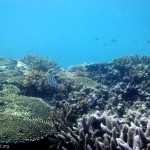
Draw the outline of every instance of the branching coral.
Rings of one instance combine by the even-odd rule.
[[[128,57],[124,57],[117,59],[114,60],[110,63],[97,63],[89,64],[85,66],[87,68],[88,76],[88,77],[93,79],[97,81],[101,85],[105,86],[104,85],[109,87],[110,92],[109,93],[108,99],[113,96],[116,95],[118,96],[118,99],[121,98],[121,100],[127,100],[127,101],[131,100],[133,101],[138,99],[143,100],[149,100],[150,98],[150,93],[149,86],[150,82],[149,78],[150,74],[150,67],[149,63],[150,61],[150,57],[148,56],[141,56],[135,55],[137,56]]]
[[[84,115],[76,122],[70,122],[69,118],[67,117],[72,115],[73,111],[72,111],[74,107],[70,107],[70,109],[68,109],[68,114],[66,111],[64,116],[63,110],[60,114],[56,113],[55,113],[54,117],[54,121],[53,123],[55,127],[55,129],[59,132],[56,136],[57,140],[59,141],[59,145],[58,149],[64,148],[65,149],[78,149],[89,150],[93,149],[104,150],[120,150],[124,149],[129,150],[138,150],[142,149],[145,150],[149,147],[150,139],[150,122],[147,123],[147,127],[143,126],[139,121],[139,124],[136,123],[137,121],[129,123],[124,120],[120,120],[110,115],[110,111],[106,112],[106,111],[102,113],[103,112],[96,111],[95,113]]]
[[[6,141],[8,136],[11,142],[19,139],[19,141],[26,141],[40,139],[53,131],[51,129],[55,128],[54,136],[49,136],[51,149],[73,149],[90,150],[94,149],[99,150],[132,150],[148,150],[150,147],[150,101],[149,103],[150,97],[150,60],[149,56],[144,56],[124,57],[117,59],[110,63],[94,63],[74,66],[65,71],[60,68],[52,61],[42,57],[29,55],[17,61],[11,66],[7,67],[7,72],[3,66],[0,75],[0,106],[1,120],[5,122],[1,124],[2,128],[0,133],[1,141]],[[46,104],[40,98],[26,97],[29,96],[41,97],[50,104],[50,106]],[[17,73],[9,72],[13,69],[17,68]],[[10,77],[17,77],[15,81],[12,82]],[[58,85],[56,86],[51,86],[53,81]],[[51,106],[55,106],[53,113],[51,111]],[[8,134],[9,128],[13,129]],[[21,94],[27,95],[22,97]],[[24,130],[23,126],[27,126]],[[51,118],[51,114],[54,116]],[[16,129],[16,124],[18,125]]]
[[[42,57],[37,55],[36,56],[34,55],[28,55],[26,56],[25,56],[21,59],[20,60],[24,63],[28,65],[31,70],[34,70],[46,72],[49,70],[51,71],[49,72],[54,72],[56,70],[60,69],[55,61],[51,60],[50,60],[47,58]]]

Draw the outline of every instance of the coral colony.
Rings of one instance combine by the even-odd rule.
[[[14,60],[0,57],[0,121],[1,125],[0,130],[0,147],[18,150],[23,149],[32,149],[40,147],[44,150],[52,149],[53,150],[137,150],[150,150],[150,56],[145,55],[141,56],[137,55],[128,57],[123,57],[115,59],[111,63],[102,62],[82,64],[71,66],[67,69],[62,68],[54,61],[38,56],[28,55],[17,60]],[[116,42],[115,38],[112,42]]]

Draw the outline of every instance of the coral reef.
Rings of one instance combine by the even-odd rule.
[[[150,56],[135,56],[118,58],[109,63],[102,62],[100,63],[93,63],[71,66],[67,69],[60,68],[54,61],[38,56],[28,55],[18,60],[0,58],[0,115],[2,116],[0,120],[1,125],[0,132],[0,143],[6,142],[8,143],[23,142],[30,141],[31,143],[35,141],[41,142],[42,138],[46,139],[46,145],[49,145],[49,149],[75,149],[90,150],[94,149],[99,150],[146,150],[150,149]]]
[[[17,86],[9,84],[10,85],[4,85],[0,91],[0,94],[1,96],[6,95],[6,96],[10,94],[18,94],[19,95],[21,91],[19,90],[21,89],[17,88]]]
[[[21,61],[28,66],[31,70],[35,70],[45,72],[49,72],[50,75],[58,74],[57,73],[60,68],[54,60],[50,60],[47,58],[36,55],[29,55],[25,56],[19,60]]]
[[[1,72],[7,69],[7,66],[10,62],[10,60],[6,58],[0,57],[0,72]]]
[[[64,70],[58,66],[57,63],[52,60],[38,56],[36,56],[28,55],[19,60],[23,63],[23,66],[27,65],[28,66],[25,72],[24,73],[23,85],[24,93],[27,96],[36,96],[40,97],[44,95],[45,95],[46,98],[46,95],[50,97],[64,86],[59,84],[59,78],[58,80],[59,74]],[[58,85],[57,88],[55,88],[51,86],[49,86],[48,81],[47,82],[49,76],[50,77],[57,78]]]
[[[100,84],[96,86],[98,89],[103,86],[107,86],[108,88],[109,94],[107,99],[110,99],[111,97],[115,97],[115,98],[128,101],[132,100],[133,101],[138,99],[143,100],[149,100],[150,98],[150,87],[149,89],[150,83],[149,77],[150,75],[150,66],[149,61],[150,63],[150,57],[146,56],[141,56],[143,57],[137,56],[134,56],[130,57],[125,57],[118,59],[117,59],[110,63],[97,63],[89,64],[85,66],[87,68],[88,76],[88,77],[94,79]]]
[[[29,141],[33,141],[41,139],[45,137],[49,134],[51,133],[51,126],[52,128],[51,121],[51,117],[50,113],[52,110],[50,106],[42,100],[43,99],[32,97],[20,96],[17,94],[21,91],[18,88],[12,85],[6,86],[5,86],[3,90],[0,91],[0,115],[1,117],[0,122],[1,126],[0,131],[0,143],[19,143]]]
[[[143,117],[142,115],[138,116],[139,120],[136,115],[133,122],[129,122],[124,119],[120,120],[120,119],[114,116],[110,115],[110,111],[103,111],[105,112],[96,111],[93,113],[85,115],[85,114],[80,118],[79,118],[77,122],[68,119],[73,117],[75,119],[74,115],[75,105],[69,107],[71,108],[69,110],[67,105],[68,112],[64,112],[64,110],[60,111],[54,111],[54,119],[53,123],[55,127],[55,129],[59,132],[56,136],[55,142],[57,138],[57,144],[53,145],[52,149],[75,149],[90,150],[95,149],[106,150],[104,149],[111,150],[121,150],[126,149],[130,150],[143,149],[148,149],[150,142],[150,115],[149,118],[142,119]],[[62,106],[65,107],[66,105]],[[51,137],[50,140],[52,141]]]
[[[35,96],[39,94],[37,93],[42,93],[44,90],[44,92],[49,88],[51,87],[48,86],[47,79],[48,75],[45,73],[41,71],[33,70],[32,70],[28,72],[24,75],[23,86],[25,87],[24,89],[25,95],[30,95]]]
[[[86,75],[86,70],[85,65],[87,64],[78,64],[80,65],[75,65],[68,67],[68,69],[66,71],[70,72],[76,76],[79,77],[85,77]]]

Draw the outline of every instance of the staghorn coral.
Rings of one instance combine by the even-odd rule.
[[[134,123],[126,121],[125,119],[120,119],[115,117],[110,114],[110,111],[105,111],[103,112],[97,111],[91,114],[84,115],[79,119],[77,119],[72,121],[67,117],[73,115],[73,107],[75,110],[75,106],[71,106],[70,109],[67,106],[68,114],[67,112],[59,111],[59,113],[55,110],[53,124],[55,128],[59,133],[55,135],[55,140],[57,140],[59,144],[54,146],[56,146],[58,150],[59,149],[76,149],[89,150],[93,149],[108,150],[115,150],[113,149],[120,150],[126,149],[129,150],[139,150],[141,149],[146,150],[148,146],[149,148],[150,138],[150,118],[147,118],[147,124],[146,129],[143,125],[138,119],[139,123],[138,125],[136,120]]]
[[[149,78],[150,74],[150,57],[148,56],[141,56],[135,55],[137,56],[128,57],[124,57],[113,60],[111,63],[97,63],[89,64],[85,65],[88,76],[88,77],[93,79],[97,81],[98,83],[95,87],[100,91],[104,86],[107,87],[105,94],[107,91],[107,95],[103,96],[103,92],[101,97],[104,97],[105,100],[108,100],[112,98],[117,99],[118,103],[120,101],[135,101],[138,99],[142,101],[149,101],[150,97],[150,87],[149,89],[150,82]]]

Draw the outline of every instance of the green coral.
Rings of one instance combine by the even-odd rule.
[[[0,66],[2,66],[8,64],[9,64],[10,60],[6,58],[2,57],[0,57]]]
[[[80,71],[85,71],[86,70],[85,65],[86,64],[81,64],[77,65],[74,65],[70,66],[67,70],[71,72]]]
[[[95,88],[95,86],[97,83],[98,82],[87,77],[81,76],[77,76],[71,72],[67,71],[66,72],[62,72],[59,76],[60,78],[67,79],[72,79],[70,80],[74,81],[74,83],[78,85],[78,84],[82,84],[84,87],[88,87]]]
[[[20,93],[20,89],[18,88],[14,85],[6,85],[3,87],[3,91],[2,92],[8,95],[9,94],[19,94]]]
[[[1,117],[0,122],[1,126],[0,131],[0,140],[5,142],[7,143],[18,142],[31,141],[40,139],[50,134],[52,128],[51,127],[51,119],[50,115],[51,110],[50,106],[41,99],[39,98],[32,97],[20,96],[16,94],[11,94],[7,95],[1,96],[0,101],[0,115]]]
[[[0,72],[0,83],[3,84],[1,83],[6,84],[10,84],[17,85],[22,83],[23,77],[16,73],[17,72],[9,71],[3,71],[5,72]]]
[[[76,65],[70,66],[67,70],[67,71],[72,73],[77,76],[86,76],[86,71],[85,64],[78,64],[80,65]]]
[[[74,78],[75,84],[83,84],[84,88],[85,87],[95,88],[95,86],[97,83],[97,82],[89,78],[85,77],[76,77]]]

